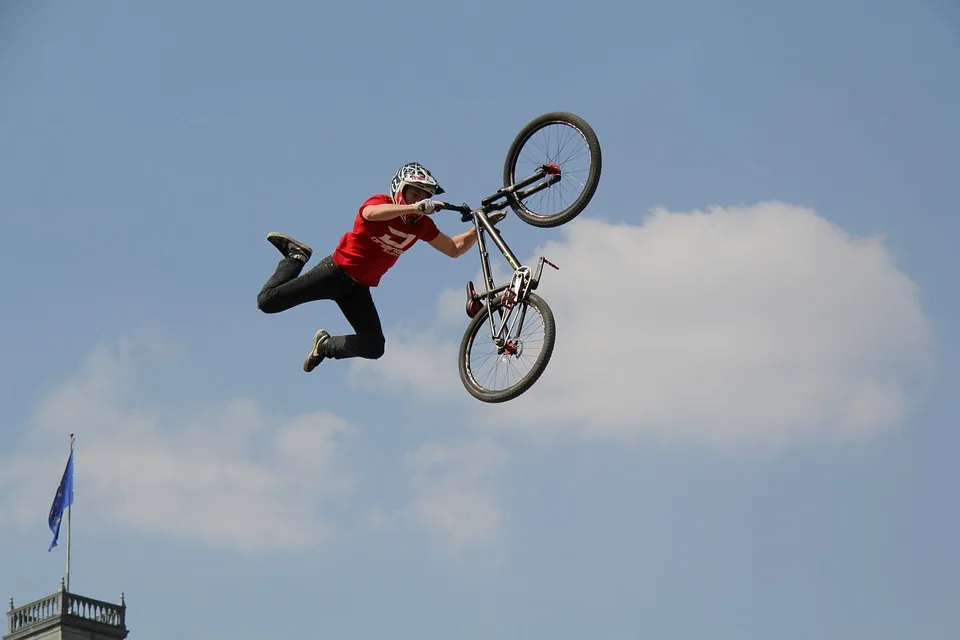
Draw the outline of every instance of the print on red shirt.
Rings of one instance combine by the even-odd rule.
[[[439,230],[434,222],[429,216],[423,215],[413,224],[405,223],[400,217],[382,221],[372,221],[364,219],[361,213],[366,206],[392,203],[390,196],[385,194],[378,194],[367,199],[359,208],[352,231],[344,233],[333,255],[333,261],[338,265],[352,278],[363,285],[377,287],[383,275],[394,265],[401,254],[412,246],[419,238],[429,243],[439,235]]]

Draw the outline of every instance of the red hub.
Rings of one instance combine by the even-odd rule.
[[[541,166],[547,174],[554,175],[561,175],[561,170],[558,164],[552,163],[546,164]]]

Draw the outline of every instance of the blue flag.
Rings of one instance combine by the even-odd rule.
[[[53,539],[47,551],[51,551],[57,545],[62,517],[64,512],[68,506],[72,505],[74,496],[73,486],[74,464],[73,450],[71,450],[66,467],[48,516],[48,523],[50,528],[54,535]]]

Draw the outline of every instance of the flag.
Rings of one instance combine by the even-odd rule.
[[[48,516],[48,524],[54,536],[48,551],[50,551],[57,545],[62,517],[64,512],[68,506],[72,505],[74,496],[73,487],[74,463],[73,449],[71,451],[62,478]]]

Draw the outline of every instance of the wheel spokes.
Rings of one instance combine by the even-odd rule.
[[[479,388],[493,392],[498,392],[510,388],[529,374],[542,352],[545,338],[545,326],[542,318],[535,308],[527,305],[522,329],[519,335],[508,337],[506,350],[499,349],[490,335],[488,323],[482,324],[468,351],[466,364],[468,374]],[[537,311],[531,315],[530,311]]]
[[[512,178],[513,183],[537,172],[541,165],[552,164],[560,166],[560,181],[524,199],[522,204],[533,215],[540,217],[549,217],[564,210],[577,200],[586,187],[586,181],[590,171],[590,150],[585,135],[569,123],[548,123],[528,137],[517,154],[517,159]]]

